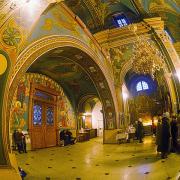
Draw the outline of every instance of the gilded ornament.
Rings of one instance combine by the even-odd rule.
[[[17,29],[13,27],[9,27],[3,32],[2,39],[3,41],[6,45],[11,46],[15,46],[15,47],[20,43],[22,38],[21,37],[20,31]]]
[[[7,67],[7,61],[5,56],[1,54],[0,55],[0,75],[1,75],[6,71]]]
[[[143,36],[139,36],[136,31],[138,30],[131,27],[136,25],[131,25],[128,27],[131,32],[132,30],[136,38],[136,40],[133,45],[133,51],[131,59],[132,63],[132,67],[134,72],[140,74],[147,74],[151,75],[152,78],[154,78],[156,72],[163,68],[163,63],[165,58],[164,56],[152,40],[151,41],[147,41]]]
[[[53,20],[49,18],[48,18],[46,19],[45,20],[44,25],[42,27],[43,30],[48,30],[48,31],[52,30],[53,26]]]

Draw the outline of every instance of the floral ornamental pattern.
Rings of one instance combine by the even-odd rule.
[[[13,27],[9,27],[3,32],[2,39],[5,44],[9,46],[13,46],[17,47],[17,46],[21,41],[22,38],[21,37],[20,31],[17,29]]]

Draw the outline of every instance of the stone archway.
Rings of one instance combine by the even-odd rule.
[[[26,71],[31,64],[39,57],[45,53],[53,49],[60,47],[68,46],[80,49],[84,52],[84,59],[78,58],[76,58],[76,63],[77,63],[82,67],[88,67],[88,69],[85,69],[86,71],[90,76],[94,83],[96,87],[101,100],[102,100],[104,113],[105,125],[105,129],[112,129],[116,128],[115,121],[116,123],[115,109],[111,91],[109,87],[110,83],[111,82],[107,82],[107,78],[105,76],[105,72],[100,65],[95,62],[99,62],[97,61],[92,59],[95,59],[94,53],[88,49],[83,43],[78,40],[74,38],[57,36],[49,36],[51,37],[44,38],[34,43],[28,48],[23,52],[20,55],[17,60],[17,64],[15,66],[10,78],[10,86],[9,101],[10,100],[16,87],[18,82],[21,77]]]
[[[4,97],[4,109],[3,118],[5,122],[3,128],[8,130],[8,126],[10,114],[9,110],[11,105],[13,95],[19,81],[22,76],[27,70],[33,62],[37,60],[40,56],[49,51],[61,47],[67,47],[67,46],[75,48],[80,49],[87,58],[88,56],[88,61],[86,61],[82,58],[76,59],[76,62],[80,64],[83,67],[89,67],[85,70],[89,75],[93,81],[97,90],[103,105],[103,113],[105,124],[105,130],[112,129],[116,129],[116,113],[112,91],[112,87],[110,87],[112,83],[107,77],[109,75],[104,72],[106,72],[103,67],[98,64],[98,59],[91,49],[79,40],[71,37],[65,36],[50,36],[41,39],[33,43],[22,52],[17,59],[17,62],[9,74],[8,79],[8,83],[9,89]],[[8,139],[5,145],[5,149],[9,149],[8,144],[9,144]],[[3,134],[5,138],[7,134]]]
[[[97,129],[98,132],[98,126],[93,126],[93,122],[96,122],[94,121],[93,120],[93,116],[96,116],[93,113],[93,111],[97,103],[100,103],[101,105],[102,106],[102,104],[98,96],[91,94],[87,95],[86,95],[81,98],[78,105],[78,116],[79,124],[78,128],[81,129],[83,122],[82,124],[83,120],[83,115],[84,117],[86,116],[90,117],[90,123],[89,123],[91,127],[91,128],[96,129]],[[101,106],[101,111],[99,111],[99,113],[95,112],[97,113],[95,114],[99,114],[100,113],[102,115],[102,108]],[[103,131],[104,127],[104,122],[101,124],[103,124],[101,128]],[[87,105],[89,105],[88,108],[87,110]],[[103,119],[103,118],[101,115],[101,119]]]

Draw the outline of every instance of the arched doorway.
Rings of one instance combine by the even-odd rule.
[[[87,128],[92,129],[92,134],[94,134],[93,137],[103,137],[104,121],[103,119],[102,104],[98,97],[94,95],[88,95],[84,97],[80,100],[80,102],[78,106],[79,118],[78,127],[79,129],[83,128]]]
[[[92,127],[96,129],[97,129],[97,136],[102,137],[103,135],[103,127],[104,129],[103,122],[102,109],[102,105],[100,101],[97,101],[92,111]]]
[[[44,38],[29,46],[26,50],[22,52],[18,58],[17,64],[15,66],[8,77],[9,79],[10,88],[9,97],[5,96],[4,101],[5,102],[4,109],[4,120],[5,118],[8,125],[9,123],[10,112],[6,110],[11,108],[12,101],[15,90],[21,78],[31,65],[34,62],[40,57],[47,52],[49,52],[59,48],[60,52],[65,52],[71,48],[72,49],[71,53],[66,53],[67,56],[72,55],[74,56],[74,60],[76,64],[80,65],[86,72],[92,80],[97,90],[99,96],[103,105],[103,109],[104,125],[105,123],[104,129],[112,129],[116,128],[116,114],[113,97],[112,96],[112,89],[109,88],[110,80],[106,79],[105,75],[99,65],[95,63],[97,57],[93,54],[89,48],[85,47],[85,45],[81,42],[76,39],[70,37],[53,36]],[[7,145],[4,146],[7,148]],[[96,59],[95,61],[92,59]],[[6,158],[8,159],[8,155]]]

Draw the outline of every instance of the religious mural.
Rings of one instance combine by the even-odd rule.
[[[65,0],[66,5],[76,14],[78,15],[90,30],[94,33],[100,30],[102,30],[113,26],[113,20],[112,16],[113,14],[122,13],[129,14],[130,18],[137,15],[137,12],[130,0],[80,0],[76,1],[72,0]]]
[[[66,96],[59,96],[58,99],[58,119],[57,119],[59,124],[58,125],[59,127],[63,127],[74,128],[76,127],[75,115],[70,103],[67,98]]]
[[[26,45],[31,44],[31,43],[36,41],[41,38],[52,35],[68,36],[76,38],[80,40],[92,49],[96,54],[101,62],[104,63],[104,58],[102,54],[92,39],[89,35],[85,30],[85,25],[81,22],[78,21],[78,18],[74,18],[74,16],[70,15],[68,11],[60,4],[56,4],[56,6],[49,6],[43,14],[39,19],[36,24],[31,34],[27,39]]]
[[[55,82],[46,76],[39,74],[31,73],[27,73],[22,79],[17,88],[14,94],[14,95],[11,108],[11,113],[10,120],[11,132],[15,129],[21,129],[26,131],[28,128],[28,121],[29,105],[30,87],[30,83],[34,82],[35,83],[42,85],[47,88],[54,89],[59,92],[57,109],[58,109],[57,114],[57,123],[58,127],[62,127],[75,128],[75,115],[71,105],[69,101],[65,95],[61,87]]]
[[[95,87],[92,81],[85,71],[84,71],[82,67],[73,61],[72,61],[74,58],[74,54],[75,54],[76,57],[78,53],[80,57],[84,57],[82,53],[78,51],[74,53],[72,49],[73,48],[67,50],[60,48],[62,49],[57,49],[52,51],[50,54],[40,57],[38,61],[34,62],[28,70],[28,72],[38,73],[46,75],[60,84],[66,94],[71,101],[71,103],[74,109],[76,109],[78,104],[79,99],[85,94],[97,94],[96,88]],[[87,83],[88,81],[88,85],[87,87]],[[67,56],[70,55],[72,56]]]
[[[46,36],[57,35],[67,36],[66,35],[79,39],[94,50],[99,58],[99,60],[103,62],[104,57],[100,51],[94,43],[90,35],[85,32],[85,26],[82,22],[78,22],[76,18],[71,14],[68,11],[63,3],[54,4],[49,3],[48,1],[40,0],[38,2],[35,0],[30,0],[32,1],[22,4],[18,3],[21,1],[16,1],[7,4],[7,8],[9,8],[9,12],[12,12],[13,14],[6,22],[4,21],[7,13],[3,11],[0,13],[0,17],[2,16],[3,19],[0,23],[2,27],[0,31],[0,48],[7,50],[13,62],[16,62],[17,57],[20,52],[22,52],[25,47],[34,42]],[[19,11],[15,11],[16,8]],[[36,23],[36,26],[33,25]]]
[[[133,51],[132,44],[128,44],[130,45],[125,45],[113,48],[110,48],[109,52],[110,54],[110,58],[113,69],[113,72],[115,81],[115,85],[119,85],[120,83],[120,75],[123,65],[131,58]]]

